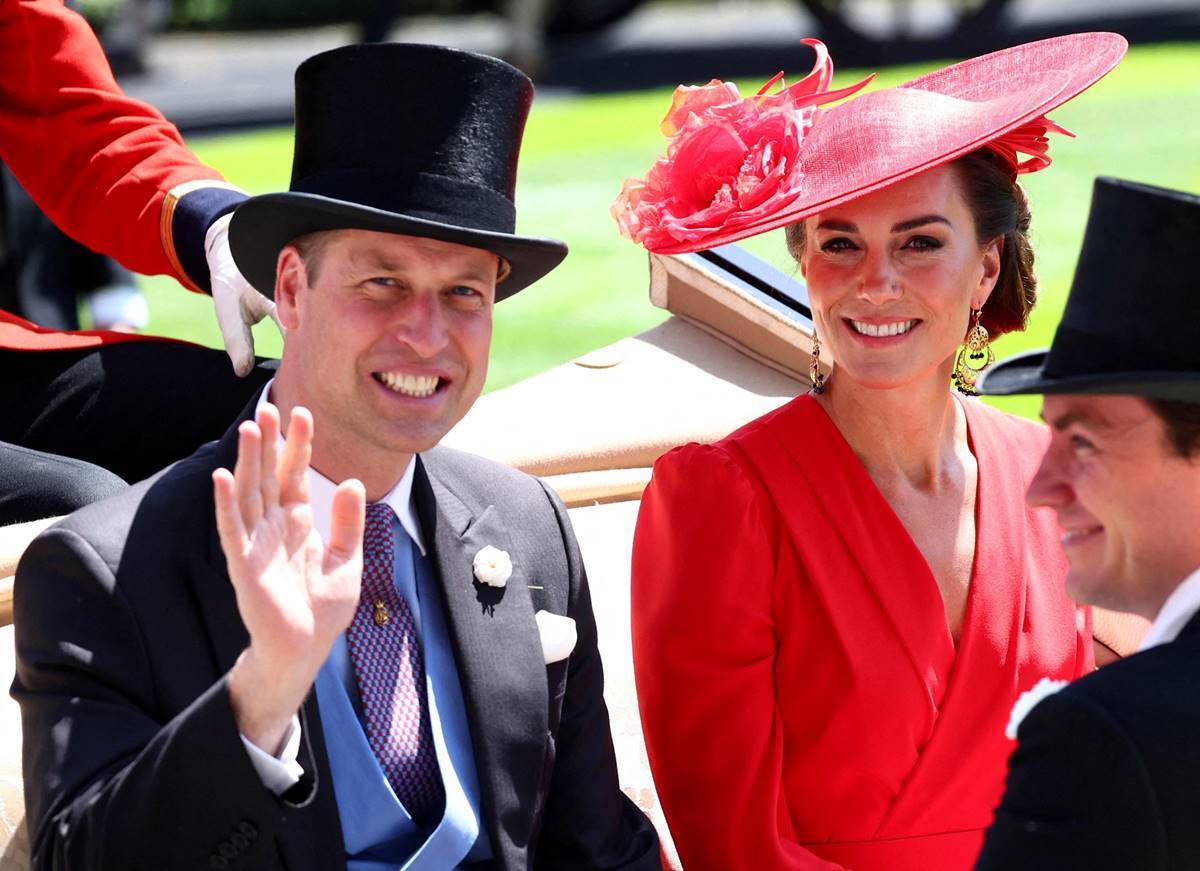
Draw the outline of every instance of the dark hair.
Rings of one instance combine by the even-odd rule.
[[[1145,400],[1152,410],[1164,423],[1169,444],[1181,458],[1190,458],[1200,453],[1200,404],[1184,401],[1147,398]]]
[[[977,240],[981,245],[1002,236],[1001,264],[997,282],[982,311],[981,322],[993,338],[1004,333],[1024,329],[1030,312],[1036,300],[1037,281],[1034,271],[1034,254],[1028,238],[1031,214],[1025,193],[1013,177],[1010,165],[996,153],[988,149],[978,149],[950,163],[958,173],[965,201],[974,219]],[[798,263],[804,251],[805,239],[803,220],[787,226],[786,238],[789,251]]]
[[[993,337],[1009,332],[1023,330],[1036,300],[1037,281],[1034,269],[1034,254],[1028,238],[1031,214],[1025,193],[1013,176],[1011,166],[991,149],[977,149],[952,163],[958,171],[965,199],[974,219],[978,243],[983,244],[998,236],[1002,237],[1001,265],[996,284],[982,311],[981,322]]]
[[[307,282],[310,286],[316,282],[318,272],[325,245],[332,236],[332,231],[317,231],[295,238],[289,243],[292,247],[296,248],[304,263]]]

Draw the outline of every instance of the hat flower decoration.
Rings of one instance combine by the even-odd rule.
[[[802,166],[797,158],[813,121],[817,106],[849,96],[867,86],[874,74],[849,87],[830,91],[834,66],[825,45],[817,39],[804,40],[817,54],[813,69],[804,79],[773,94],[767,92],[778,83],[783,85],[784,72],[777,73],[752,97],[742,98],[736,84],[715,79],[703,86],[679,86],[660,128],[669,141],[665,158],[658,159],[644,179],[627,179],[611,210],[624,236],[652,250],[674,241],[703,247],[704,239],[748,225],[785,207],[799,195]]]
[[[733,84],[715,80],[701,87],[679,87],[661,129],[668,139],[667,154],[655,162],[644,178],[627,180],[611,209],[623,236],[657,254],[678,254],[710,249],[790,224],[986,147],[1000,157],[1013,177],[1049,167],[1049,134],[1074,135],[1048,118],[1047,113],[1078,95],[1116,66],[1128,46],[1123,37],[1113,33],[1080,33],[1024,44],[945,67],[894,87],[863,91],[872,76],[844,89],[829,90],[834,68],[824,44],[815,39],[802,40],[817,53],[812,72],[796,84],[768,94],[783,74],[774,77],[754,97],[742,98]]]

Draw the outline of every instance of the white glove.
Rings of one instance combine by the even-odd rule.
[[[283,329],[276,314],[274,303],[254,289],[242,275],[235,264],[228,242],[228,227],[233,214],[227,214],[215,220],[206,233],[205,246],[216,316],[225,347],[237,375],[244,378],[254,367],[254,345],[251,327],[269,315],[283,333]]]

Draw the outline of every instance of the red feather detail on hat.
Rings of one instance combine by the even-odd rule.
[[[776,74],[754,97],[742,98],[735,84],[714,80],[704,86],[679,86],[660,128],[669,141],[666,157],[658,160],[643,179],[628,179],[610,208],[623,236],[652,250],[679,241],[695,246],[712,237],[754,224],[792,202],[801,191],[799,153],[806,134],[813,123],[816,107],[856,93],[872,80],[873,75],[847,88],[829,91],[834,66],[824,45],[816,39],[803,39],[818,55],[811,72],[800,81],[769,95],[768,90],[782,80],[783,73]]]
[[[1075,134],[1044,116],[1042,116],[1006,133],[989,143],[987,147],[1001,155],[1012,167],[1014,174],[1023,174],[1037,171],[1048,167],[1052,161],[1048,154],[1049,144],[1048,133],[1057,133],[1074,138]],[[1019,159],[1018,154],[1030,155],[1023,162]]]

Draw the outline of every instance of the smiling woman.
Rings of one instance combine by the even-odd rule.
[[[1016,696],[1045,676],[1068,680],[1094,668],[1090,611],[1073,605],[1062,590],[1065,568],[1052,515],[1027,510],[1023,495],[1046,442],[1046,430],[951,393],[951,371],[967,387],[977,359],[987,360],[986,336],[1023,328],[1035,296],[1027,203],[1016,177],[1049,165],[1047,133],[1064,131],[1043,115],[1105,74],[1123,56],[1124,40],[1112,34],[1086,34],[1013,48],[936,72],[902,86],[858,96],[804,119],[802,141],[786,143],[794,162],[787,195],[763,213],[757,202],[718,211],[700,233],[681,211],[696,198],[658,190],[651,210],[633,181],[615,206],[623,232],[675,254],[783,226],[805,282],[824,361],[813,354],[814,389],[710,446],[687,445],[662,456],[642,500],[633,556],[633,655],[650,765],[684,866],[689,869],[825,869],[954,871],[972,866],[1000,793],[1011,743],[1003,731]],[[748,152],[774,154],[775,143],[746,126]],[[726,188],[705,179],[720,204],[744,191],[732,176]],[[654,173],[670,179],[675,139]],[[707,121],[694,115],[683,127],[694,138]],[[739,118],[736,109],[716,106],[710,116]]]

